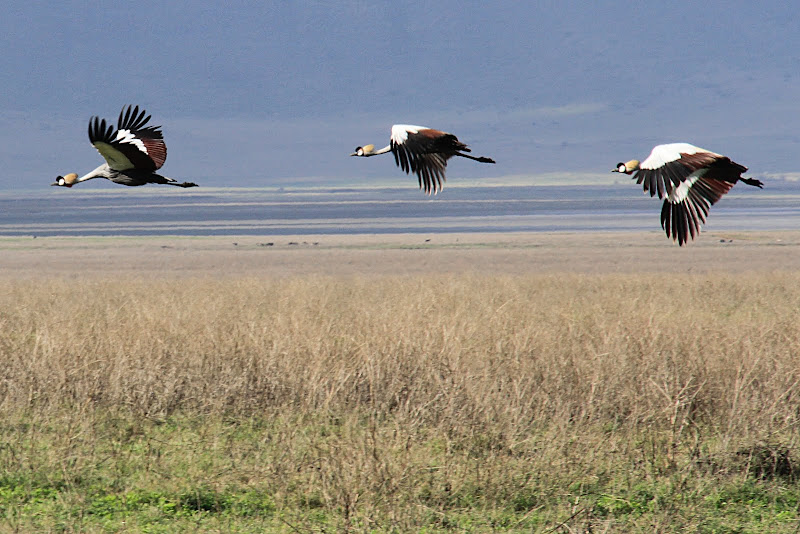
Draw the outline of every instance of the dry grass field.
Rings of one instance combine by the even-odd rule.
[[[779,236],[737,235],[732,243],[709,236],[683,250],[648,235],[534,235],[367,238],[299,237],[295,246],[276,240],[269,249],[254,239],[5,240],[0,248],[0,532],[255,532],[796,532],[800,525],[800,442],[800,253],[797,232]]]

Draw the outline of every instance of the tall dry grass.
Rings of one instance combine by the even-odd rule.
[[[623,462],[649,462],[649,469],[667,468],[678,454],[699,456],[699,447],[734,454],[748,444],[779,442],[793,451],[800,406],[800,275],[793,273],[764,274],[640,275],[457,276],[260,279],[53,279],[0,282],[0,413],[8,420],[57,418],[68,412],[93,421],[119,412],[158,421],[172,416],[209,417],[216,421],[273,421],[255,448],[227,453],[238,462],[238,481],[270,480],[274,491],[288,500],[300,487],[310,494],[321,488],[321,499],[344,517],[339,528],[350,528],[352,517],[382,518],[396,528],[419,528],[418,502],[442,507],[479,486],[482,499],[519,499],[522,490],[547,495],[569,484],[599,483],[612,469],[613,455],[624,455]],[[230,467],[206,468],[185,475],[229,484]],[[53,450],[71,450],[76,435],[91,432],[84,427]],[[223,447],[216,439],[204,434],[203,443]]]
[[[767,430],[795,423],[800,359],[800,276],[791,274],[752,275],[614,276],[475,276],[353,279],[307,278],[280,280],[59,280],[0,283],[0,353],[3,363],[0,404],[3,409],[88,405],[129,409],[141,414],[162,415],[182,410],[216,413],[249,414],[288,408],[300,411],[363,408],[427,422],[442,420],[499,424],[511,433],[534,422],[605,421],[627,424],[648,422],[677,424],[685,417],[722,425],[731,433],[754,427]]]

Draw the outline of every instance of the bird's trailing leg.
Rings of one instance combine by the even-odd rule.
[[[479,162],[484,163],[490,163],[494,164],[496,163],[493,159],[486,157],[476,157],[466,154],[459,152],[455,152],[455,155],[459,156]]]
[[[760,180],[748,178],[740,177],[740,181],[741,181],[746,184],[760,188],[763,188],[763,184]]]
[[[193,187],[197,187],[198,184],[191,182],[178,182],[177,180],[154,173],[147,175],[147,181],[151,183],[155,183],[180,187],[184,188]]]

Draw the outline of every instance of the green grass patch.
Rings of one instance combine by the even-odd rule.
[[[0,479],[0,522],[6,529],[99,532],[123,530],[176,533],[179,529],[282,532],[307,531],[538,532],[585,528],[644,533],[655,523],[665,532],[764,532],[793,532],[799,522],[800,488],[792,479],[759,476],[734,452],[726,457],[715,452],[716,470],[692,457],[690,449],[678,446],[671,461],[656,457],[640,462],[644,440],[639,432],[631,432],[619,443],[631,446],[625,454],[611,454],[603,461],[591,457],[585,447],[572,464],[555,461],[567,442],[580,449],[573,441],[539,433],[539,445],[522,453],[504,445],[503,436],[458,438],[448,443],[430,429],[398,435],[398,421],[386,417],[379,428],[369,416],[349,416],[248,418],[173,416],[159,420],[120,414],[96,414],[81,423],[69,416],[4,426],[1,459],[5,474]],[[586,445],[606,435],[608,430],[600,426],[581,429]],[[668,466],[654,476],[652,462]]]

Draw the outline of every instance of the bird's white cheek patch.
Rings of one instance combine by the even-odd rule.
[[[135,145],[138,149],[146,154],[148,153],[147,149],[143,142],[139,139],[127,129],[120,129],[117,134],[116,141],[122,143],[126,143]]]

